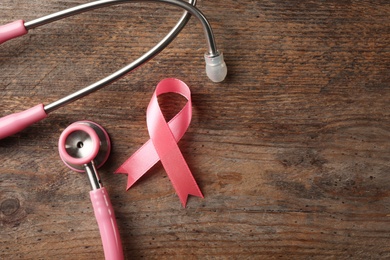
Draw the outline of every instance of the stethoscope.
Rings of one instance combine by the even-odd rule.
[[[16,21],[0,27],[0,43],[27,34],[29,30],[36,28],[55,21],[98,8],[129,2],[160,2],[176,6],[185,10],[185,12],[179,21],[167,35],[156,45],[143,55],[133,62],[112,74],[80,90],[47,105],[40,104],[27,110],[0,118],[0,139],[10,136],[39,121],[47,117],[48,114],[58,109],[106,86],[112,83],[126,74],[132,71],[148,61],[168,46],[171,41],[177,36],[187,23],[192,14],[201,22],[205,35],[207,41],[208,51],[204,56],[206,64],[206,75],[214,82],[219,82],[223,81],[227,73],[227,69],[222,52],[218,51],[211,27],[205,16],[195,6],[197,0],[191,0],[187,3],[179,0],[101,0],[81,5],[42,17],[26,23],[22,20]]]
[[[128,2],[160,2],[176,6],[185,10],[184,14],[170,32],[157,44],[147,52],[128,65],[95,83],[47,105],[41,104],[21,112],[6,116],[0,119],[0,139],[17,133],[30,125],[43,119],[50,113],[108,85],[147,62],[169,45],[185,26],[192,14],[202,23],[207,43],[208,51],[204,56],[206,64],[206,75],[214,82],[222,82],[226,76],[227,69],[222,52],[218,52],[212,30],[206,18],[195,6],[197,0],[189,0],[189,3],[177,0],[101,0],[70,8],[29,22],[21,20],[0,26],[0,44],[6,41],[26,34],[30,30],[67,17],[95,9]],[[59,149],[60,157],[67,166],[78,172],[86,172],[91,185],[90,195],[100,232],[106,259],[124,259],[123,251],[114,212],[106,190],[103,186],[96,169],[100,167],[108,158],[111,146],[108,134],[100,125],[89,121],[80,121],[72,124],[64,130],[59,139]]]

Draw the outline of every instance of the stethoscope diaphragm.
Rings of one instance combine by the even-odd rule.
[[[60,157],[67,166],[73,170],[84,173],[85,169],[84,165],[87,164],[93,160],[97,168],[99,168],[107,161],[111,148],[111,144],[109,136],[103,127],[96,123],[89,121],[78,121],[68,126],[62,133],[59,140],[59,149]]]

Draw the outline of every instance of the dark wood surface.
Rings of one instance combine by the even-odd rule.
[[[388,0],[290,1],[199,1],[198,6],[206,15],[214,29],[218,47],[224,52],[229,71],[227,79],[218,85],[210,82],[204,72],[203,54],[206,50],[202,29],[194,18],[170,46],[146,65],[106,88],[51,114],[48,118],[13,136],[0,141],[0,259],[103,259],[103,250],[88,194],[90,189],[86,176],[73,172],[64,166],[57,153],[57,142],[61,131],[74,121],[88,119],[103,125],[112,137],[113,149],[109,161],[100,171],[103,182],[111,195],[127,259],[271,259],[275,258],[362,259],[390,258],[390,20],[390,5]],[[135,3],[102,9],[57,22],[31,31],[28,35],[0,45],[0,112],[2,116],[25,109],[42,102],[47,104],[92,83],[129,63],[160,40],[182,14],[177,9],[154,4]],[[146,109],[157,82],[169,76],[184,80],[192,89],[194,120],[179,145],[204,195],[204,199],[189,197],[187,208],[183,208],[162,166],[158,164],[126,193],[126,175],[113,175],[114,171],[149,138],[145,123]],[[30,20],[86,2],[81,0],[61,1],[2,0],[0,4],[0,24],[18,19]],[[164,97],[164,110],[170,117],[175,114],[183,101],[174,97]]]

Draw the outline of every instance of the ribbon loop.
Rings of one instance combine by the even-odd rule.
[[[161,81],[157,86],[147,109],[147,126],[150,138],[142,147],[138,150],[121,166],[114,173],[124,173],[128,175],[127,190],[155,164],[160,160],[170,179],[183,206],[186,206],[188,195],[198,196],[204,198],[177,144],[188,128],[192,117],[192,110],[191,93],[189,87],[183,82],[177,79],[170,78]],[[165,93],[176,93],[181,95],[187,99],[187,102],[180,112],[167,123],[160,108],[157,97]]]

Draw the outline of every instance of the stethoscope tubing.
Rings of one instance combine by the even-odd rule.
[[[113,207],[107,191],[104,187],[98,189],[90,191],[90,198],[92,203],[95,216],[99,229],[101,237],[105,259],[116,260],[124,260],[124,254],[122,244],[118,227]]]

